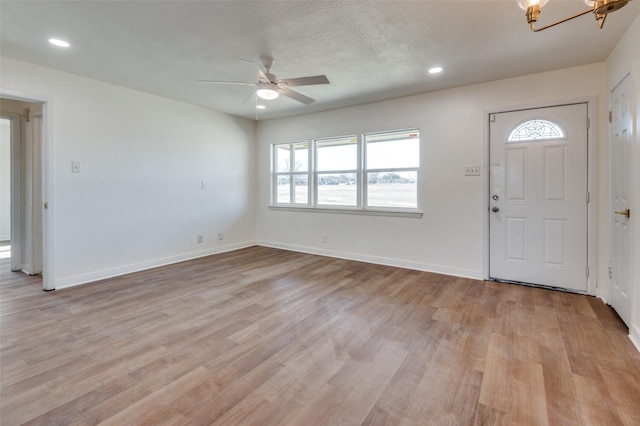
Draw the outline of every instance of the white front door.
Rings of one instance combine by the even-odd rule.
[[[563,288],[583,292],[587,292],[588,268],[587,233],[588,175],[588,111],[586,103],[490,114],[489,246],[490,250],[489,274],[492,279]]]
[[[631,152],[632,148],[631,135],[632,131],[631,84],[630,76],[626,76],[614,89],[611,93],[611,170],[612,186],[611,190],[612,224],[612,253],[610,277],[610,300],[612,306],[626,324],[630,324],[631,251],[630,201],[631,179]]]

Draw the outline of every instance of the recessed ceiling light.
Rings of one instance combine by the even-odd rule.
[[[67,42],[63,40],[52,38],[51,37],[48,41],[52,44],[59,47],[70,47],[70,43]]]
[[[266,109],[266,106],[264,105],[256,105],[256,108],[259,109]]]
[[[441,67],[433,67],[428,70],[428,73],[432,74],[436,74],[442,72],[443,70],[443,68]]]

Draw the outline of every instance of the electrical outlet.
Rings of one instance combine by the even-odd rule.
[[[203,243],[203,237],[202,235],[198,235],[197,238],[197,243]]]
[[[206,190],[206,183],[205,181],[201,181],[201,190]]]
[[[322,234],[322,243],[327,243],[327,234]]]
[[[466,166],[465,169],[465,176],[480,176],[480,166]]]
[[[218,240],[223,240],[224,237],[222,232],[218,233]]]

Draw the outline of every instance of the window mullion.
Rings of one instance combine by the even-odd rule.
[[[359,155],[358,162],[358,174],[359,180],[358,184],[359,196],[359,207],[362,209],[366,208],[366,195],[368,190],[366,177],[367,173],[366,168],[366,147],[364,141],[364,137],[361,133],[358,137]]]
[[[313,199],[315,191],[315,179],[313,178],[315,167],[313,163],[313,157],[314,159],[313,151],[315,148],[312,140],[310,140],[307,151],[307,164],[309,165],[307,168],[307,180],[308,184],[307,199],[307,206],[313,206]]]
[[[290,143],[289,147],[290,151],[289,162],[290,160],[289,169],[289,193],[290,197],[289,203],[294,205],[295,201],[295,188],[294,175],[293,173],[295,165],[295,145]]]
[[[272,145],[270,154],[271,156],[272,171],[271,176],[272,177],[271,182],[271,190],[270,199],[272,204],[277,204],[277,183],[278,177],[276,164],[277,154],[277,145]]]
[[[312,206],[317,207],[318,197],[318,170],[317,163],[318,159],[317,150],[318,149],[316,140],[312,140],[313,146],[313,175],[314,175],[313,179],[314,181]]]
[[[395,172],[406,172],[417,171],[420,169],[417,167],[412,167],[410,168],[386,168],[372,169],[366,170],[366,172],[373,173]]]

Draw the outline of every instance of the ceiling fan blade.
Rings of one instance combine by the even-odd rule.
[[[238,61],[248,64],[250,64],[256,68],[258,72],[258,81],[261,82],[266,83],[270,83],[269,79],[266,75],[261,69],[255,62],[243,59],[238,59]]]
[[[286,83],[287,86],[298,86],[309,85],[328,84],[330,83],[328,79],[325,75],[315,75],[317,76],[312,76],[296,78],[281,80],[278,82]]]
[[[198,80],[199,83],[203,83],[222,84],[241,85],[250,86],[254,86],[257,84],[253,83],[244,82],[226,81],[206,80]]]
[[[255,92],[253,92],[244,102],[244,104],[256,104],[257,102],[257,96]]]
[[[305,105],[309,105],[315,102],[315,99],[306,96],[300,93],[291,90],[284,87],[279,87],[278,92],[285,96],[305,104]]]

